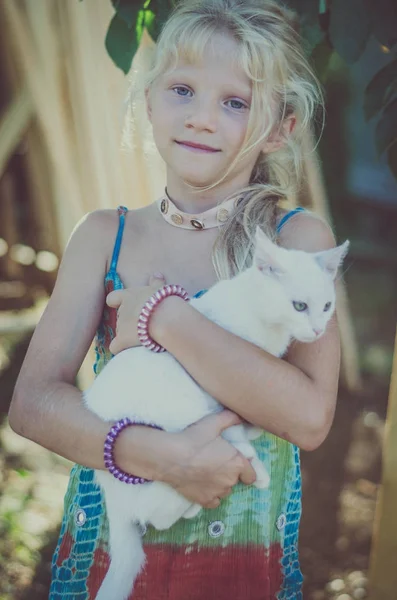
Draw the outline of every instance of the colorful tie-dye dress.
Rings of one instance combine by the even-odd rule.
[[[301,481],[299,448],[284,440],[266,432],[253,442],[270,475],[270,487],[264,491],[239,483],[217,509],[204,509],[193,519],[181,519],[167,531],[156,531],[151,525],[141,532],[147,560],[145,568],[138,578],[129,600],[300,600],[302,581],[298,555],[298,532],[301,513]],[[94,600],[109,565],[108,544],[108,526],[103,496],[95,482],[93,470],[76,464],[72,470],[65,500],[65,509],[58,543],[53,557],[51,586],[49,600]],[[115,330],[116,311],[105,307],[101,324],[97,333],[94,371],[97,375],[112,356],[108,349]],[[116,269],[127,209],[119,207],[120,224],[110,269],[105,279],[106,291],[123,288],[122,283]],[[280,223],[278,230],[295,212],[291,210]]]

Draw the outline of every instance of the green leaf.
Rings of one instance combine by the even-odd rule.
[[[151,0],[150,5],[150,10],[146,11],[145,26],[153,40],[156,41],[164,24],[168,18],[173,8],[173,4],[172,0]],[[155,15],[152,19],[150,15]]]
[[[365,117],[368,121],[389,102],[394,94],[397,93],[397,60],[393,60],[375,75],[366,88],[364,98],[364,107]]]
[[[20,468],[16,470],[16,471],[20,477],[24,478],[30,475],[29,471],[23,468]]]
[[[152,33],[156,26],[157,19],[155,13],[150,10],[145,10],[144,21],[144,25],[147,30],[152,37],[153,39],[153,35]]]
[[[136,23],[136,33],[138,41],[140,41],[145,27],[145,10],[140,10],[138,13]]]
[[[396,0],[371,0],[370,5],[370,17],[372,24],[372,31],[379,42],[383,45],[390,47],[397,43],[397,4]]]
[[[377,148],[379,155],[382,155],[385,151],[389,151],[397,141],[397,99],[395,99],[386,106],[376,128],[375,137]]]
[[[144,0],[112,0],[113,7],[114,7],[117,15],[127,24],[129,28],[133,28],[136,22],[138,13],[143,7],[145,3]]]
[[[126,74],[129,72],[133,58],[138,48],[140,39],[137,34],[136,27],[130,28],[125,21],[115,14],[109,26],[105,41],[105,45],[108,53],[116,65]]]
[[[319,0],[287,0],[287,5],[296,12],[299,18],[300,33],[304,41],[304,46],[307,54],[310,55],[315,47],[320,44],[324,37],[324,34],[320,27],[319,18],[319,8],[320,10]]]
[[[368,8],[366,0],[333,0],[331,7],[329,34],[332,45],[347,63],[354,63],[359,59],[365,48],[370,34],[371,28],[370,14]]]
[[[311,55],[311,60],[313,64],[316,73],[319,79],[322,83],[326,82],[328,75],[332,58],[334,54],[334,51],[327,42],[324,38],[314,49]]]
[[[395,178],[397,179],[397,139],[396,142],[389,148],[388,153],[388,161],[389,167]]]
[[[305,18],[309,22],[312,24],[317,22],[320,7],[319,4],[319,0],[287,0],[286,4],[300,16]]]

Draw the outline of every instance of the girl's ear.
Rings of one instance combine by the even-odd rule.
[[[272,133],[269,137],[264,144],[263,148],[263,152],[266,154],[277,151],[285,144],[286,140],[293,132],[295,128],[296,124],[296,119],[295,115],[291,115],[285,118],[280,128]]]
[[[148,118],[151,124],[152,121],[151,119],[152,115],[152,112],[150,94],[150,88],[148,87],[145,88],[145,93],[146,109]]]

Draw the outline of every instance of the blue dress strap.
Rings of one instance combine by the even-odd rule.
[[[125,216],[129,209],[123,206],[119,206],[117,209],[119,216],[119,225],[112,256],[111,264],[110,268],[110,272],[116,272],[119,255],[120,250],[121,246],[124,229],[125,221]]]
[[[301,207],[298,207],[294,209],[285,214],[283,218],[280,221],[277,227],[276,231],[277,235],[279,235],[281,231],[282,228],[288,220],[296,214],[301,212],[305,212],[305,208]]]

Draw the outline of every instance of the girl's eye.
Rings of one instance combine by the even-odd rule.
[[[240,110],[245,109],[249,108],[248,107],[246,103],[240,100],[234,99],[230,99],[232,100],[228,100],[227,102],[232,109]]]
[[[191,90],[184,86],[176,86],[172,88],[176,93],[178,95],[184,97],[188,97],[189,94],[191,94]]]
[[[299,312],[303,312],[307,310],[308,309],[308,305],[306,303],[302,302],[294,301],[293,304],[294,308]]]
[[[331,302],[327,302],[324,308],[324,312],[330,311],[329,310],[331,307]]]

